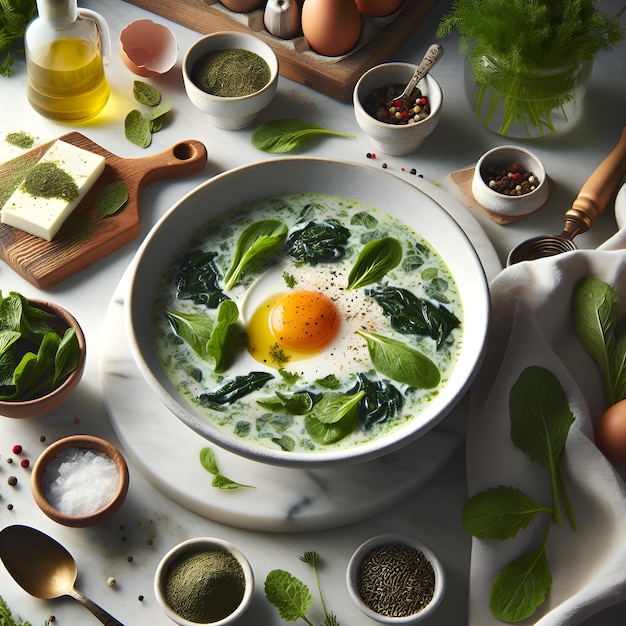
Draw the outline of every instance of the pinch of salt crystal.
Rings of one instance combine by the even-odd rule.
[[[73,516],[83,516],[92,514],[106,506],[115,496],[119,483],[119,476],[114,461],[103,453],[89,449],[67,448],[59,453],[46,467],[42,479],[46,500],[59,512]]]

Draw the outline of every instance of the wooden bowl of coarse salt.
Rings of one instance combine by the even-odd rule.
[[[31,480],[31,488],[35,501],[44,514],[53,520],[65,526],[78,527],[94,526],[108,520],[118,511],[125,499],[129,484],[129,472],[124,457],[114,445],[103,439],[88,435],[75,435],[58,440],[45,449],[34,465]]]

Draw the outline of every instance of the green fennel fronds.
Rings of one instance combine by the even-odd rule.
[[[36,4],[35,0],[0,0],[0,75],[8,77],[13,75],[13,53],[17,51],[16,45],[23,39],[25,30],[29,22],[36,14]]]

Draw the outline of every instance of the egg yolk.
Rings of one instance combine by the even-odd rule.
[[[279,299],[272,309],[269,320],[272,333],[281,345],[290,349],[303,351],[318,350],[328,344],[337,331],[339,319],[338,311],[331,299],[320,293],[304,290],[300,290],[286,295]]]
[[[273,295],[260,305],[253,314],[247,325],[250,354],[258,361],[278,368],[283,367],[288,361],[305,359],[315,356],[332,341],[340,325],[340,316],[336,307],[332,300],[321,293],[305,290],[300,290],[284,294]]]

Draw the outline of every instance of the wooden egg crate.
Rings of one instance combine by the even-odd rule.
[[[252,33],[269,43],[278,56],[281,75],[312,88],[339,101],[351,102],[354,87],[360,76],[367,70],[377,64],[389,61],[420,24],[439,0],[406,0],[392,16],[379,18],[363,15],[363,31],[360,40],[353,50],[340,57],[325,57],[312,51],[303,36],[290,40],[282,40],[271,35],[265,30],[263,20],[263,8],[246,13],[236,13],[227,9],[217,0],[126,0],[126,1],[204,34],[227,30]],[[402,59],[417,64],[421,59]],[[427,41],[424,50],[433,42]]]

